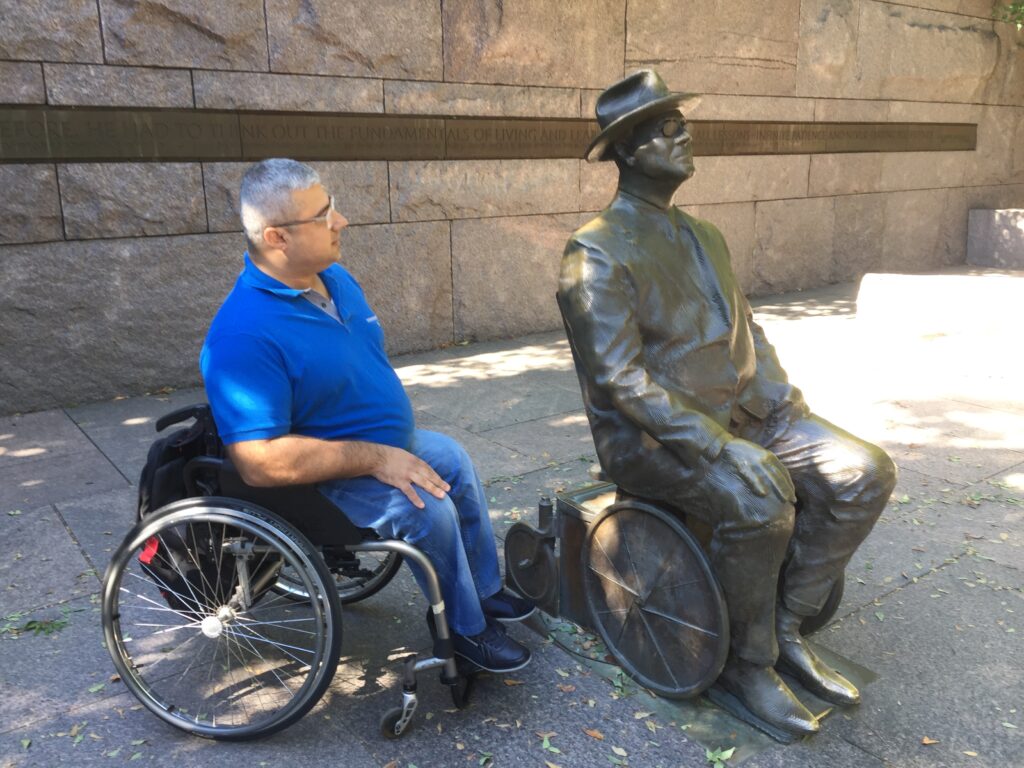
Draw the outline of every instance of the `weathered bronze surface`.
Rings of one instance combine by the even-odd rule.
[[[0,107],[0,162],[164,161],[169,160],[256,160],[277,155],[309,160],[419,160],[576,158],[600,130],[597,122],[587,119],[496,118],[185,110],[22,107]],[[697,155],[780,154],[973,150],[976,144],[975,124],[918,123],[824,123],[697,121],[691,124]]]
[[[811,413],[800,390],[792,385],[737,283],[723,235],[712,223],[692,217],[671,204],[677,188],[694,174],[694,143],[683,113],[691,95],[670,92],[657,73],[644,70],[611,86],[597,99],[597,117],[602,129],[585,152],[589,161],[615,161],[620,174],[616,195],[605,209],[571,236],[563,255],[558,295],[601,468],[642,509],[648,499],[667,505],[712,529],[708,555],[728,607],[730,655],[718,679],[718,702],[783,741],[818,731],[818,721],[777,675],[775,668],[791,673],[804,687],[833,704],[848,705],[860,700],[855,686],[826,666],[802,640],[802,625],[821,614],[854,551],[868,534],[892,492],[897,470],[885,452]],[[644,615],[658,582],[646,585],[652,566],[643,559],[642,533],[631,543],[624,538],[642,523],[624,518],[617,538],[602,542],[605,566],[594,565],[589,594],[608,597],[597,618],[612,617],[622,625],[608,637],[628,638],[638,658],[656,655],[664,645]],[[827,148],[830,136],[794,132],[777,134],[783,152],[787,142],[812,140]],[[909,135],[895,128],[893,139]],[[628,556],[616,559],[616,547]]]

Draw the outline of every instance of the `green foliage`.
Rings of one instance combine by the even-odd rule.
[[[1024,2],[1020,1],[1010,3],[1001,7],[997,12],[996,19],[1002,21],[1010,22],[1015,24],[1018,30],[1024,29]]]

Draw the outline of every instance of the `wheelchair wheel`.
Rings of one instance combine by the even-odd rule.
[[[368,598],[375,594],[388,584],[401,568],[402,556],[396,552],[366,552],[333,554],[325,551],[324,559],[335,583],[338,596],[342,605],[352,604]],[[290,567],[284,567],[273,589],[283,595],[301,601],[306,600],[306,594],[299,579]]]
[[[583,583],[592,623],[627,674],[642,685],[667,698],[686,698],[698,695],[716,680],[725,662],[729,644],[727,613],[722,592],[699,543],[674,515],[651,503],[626,499],[607,508],[592,523],[582,549]]]
[[[114,555],[104,580],[102,614],[106,645],[124,684],[153,713],[175,727],[210,739],[241,740],[268,735],[295,722],[314,706],[330,683],[339,659],[342,629],[340,606],[330,573],[310,543],[293,526],[261,508],[235,500],[213,497],[180,501],[162,508],[136,525]],[[290,569],[306,594],[316,597],[302,601],[286,599],[272,590],[283,568]]]

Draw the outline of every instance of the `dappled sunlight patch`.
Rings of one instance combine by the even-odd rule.
[[[19,483],[19,487],[32,487],[44,484],[44,480],[40,479],[34,479],[32,480],[27,480]]]
[[[588,419],[585,412],[577,412],[558,416],[548,421],[549,425],[554,427],[573,426],[588,425]]]
[[[565,341],[550,344],[526,346],[499,352],[489,352],[427,364],[416,364],[397,368],[398,375],[406,386],[444,387],[467,381],[485,381],[497,378],[505,378],[540,370],[567,371],[572,370],[572,359]]]
[[[123,420],[121,423],[124,426],[134,426],[143,425],[151,422],[154,420],[150,417],[136,417]]]
[[[6,455],[17,458],[26,458],[41,455],[47,453],[47,449],[40,447],[36,447],[34,448],[29,448],[16,450],[7,452]],[[0,455],[4,455],[5,449],[0,448]]]

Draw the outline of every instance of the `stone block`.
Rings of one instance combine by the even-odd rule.
[[[360,283],[383,328],[389,354],[432,349],[453,342],[451,235],[448,222],[425,222],[427,223],[357,226],[345,230],[341,239],[342,261]]]
[[[755,204],[751,202],[711,205],[688,206],[684,210],[694,216],[710,221],[720,230],[725,239],[729,249],[733,271],[741,288],[745,294],[750,292],[753,286],[753,255],[755,239]]]
[[[1009,107],[985,107],[978,123],[977,147],[975,153],[964,153],[970,155],[970,160],[965,172],[964,183],[968,185],[985,185],[1024,182],[1024,109]]]
[[[336,199],[336,206],[351,224],[384,223],[390,220],[388,197],[387,166],[386,162],[338,162],[325,161],[309,163],[320,174],[322,183]],[[203,173],[210,232],[241,231],[238,209],[238,199],[241,179],[249,163],[205,163]]]
[[[888,272],[919,272],[943,266],[946,261],[941,257],[937,247],[946,209],[947,191],[941,189],[893,192],[885,196],[885,224],[883,241],[882,270]]]
[[[579,117],[579,90],[566,88],[536,88],[521,86],[482,85],[453,83],[399,81],[384,81],[385,111],[389,113],[510,117]]]
[[[383,112],[382,81],[362,78],[343,78],[269,74],[196,71],[193,75],[197,107],[217,109],[318,111],[337,112]]]
[[[589,214],[568,214],[552,216],[522,216],[452,222],[452,266],[455,291],[455,334],[457,340],[477,340],[514,337],[530,333],[561,328],[562,324],[554,296],[557,289],[562,253],[572,232],[590,218]]]
[[[43,81],[42,66],[38,63],[0,61],[0,103],[17,104],[38,104],[45,103],[46,98]]]
[[[808,185],[808,196],[822,196],[855,194],[878,191],[881,186],[882,171],[885,160],[883,153],[846,153],[842,154],[819,154],[811,155],[809,160],[810,166]]]
[[[99,0],[102,16],[106,62],[114,64],[266,71],[269,67],[263,0],[225,0],[215,3],[207,3],[200,0]]]
[[[99,63],[103,61],[98,9],[95,0],[35,0],[31,2],[5,2],[0,17],[0,59],[9,59],[88,62]]]
[[[0,417],[0,469],[23,463],[68,456],[83,452],[96,451],[95,447],[67,414],[59,409],[34,413]]]
[[[186,70],[158,69],[129,67],[46,63],[45,69],[47,100],[51,105],[71,105],[188,108],[193,107],[193,93],[190,73]]]
[[[694,120],[709,120],[740,121],[748,120],[781,121],[814,121],[815,103],[814,99],[776,97],[742,96],[723,94],[708,94],[701,97],[700,102],[686,113],[686,118]],[[685,90],[688,86],[681,84],[678,89]]]
[[[38,242],[63,239],[63,231],[56,172],[53,165],[13,165],[0,165],[0,189],[4,190],[3,214],[0,218],[0,244]]]
[[[815,99],[814,121],[822,122],[884,122],[889,119],[890,102],[883,101],[858,100],[837,98],[837,99]]]
[[[912,0],[903,4],[920,8],[978,17],[989,21],[993,14],[993,5],[991,0]]]
[[[939,152],[901,152],[883,153],[879,190],[890,191],[920,188],[960,187],[963,182],[966,170],[976,162],[975,153],[966,151],[948,152]]]
[[[598,98],[604,89],[581,89],[580,94],[580,117],[596,119],[596,103]],[[612,85],[610,81],[607,85]]]
[[[602,89],[622,78],[623,24],[625,0],[595,0],[585,3],[552,3],[545,0],[525,0],[507,4],[499,0],[448,0],[443,7],[444,35],[444,76],[449,81],[581,87]]]
[[[982,22],[970,17],[878,2],[833,2],[829,0],[810,0],[803,3],[801,18],[799,68],[796,93],[800,95],[904,99],[921,101],[977,102],[989,99],[994,91],[1002,93],[1006,76],[992,78],[1003,58],[1002,45],[990,22]]]
[[[605,162],[589,163],[585,161],[580,161],[580,209],[584,211],[600,211],[610,203],[616,192],[618,181],[618,170],[613,162]]]
[[[16,611],[24,611],[58,603],[85,592],[85,587],[94,592],[96,583],[92,578],[78,579],[79,575],[91,567],[68,535],[56,511],[50,506],[33,509],[23,508],[22,513],[12,518],[5,514],[3,542],[0,554],[0,614],[5,616]]]
[[[868,272],[878,271],[881,267],[885,222],[885,194],[859,194],[834,197],[835,214],[833,255],[829,283],[855,281]]]
[[[0,359],[12,362],[0,368],[0,413],[34,410],[154,390],[161,387],[194,386],[199,380],[197,356],[210,321],[239,273],[244,242],[238,234],[223,234],[70,242],[0,247],[0,328]],[[53,286],[68,284],[68,265],[76,265],[73,295],[54,291]]]
[[[62,205],[65,219],[65,230],[69,239],[82,239],[194,233],[207,231],[207,224],[200,164],[176,163],[119,163],[115,164],[69,164],[59,166]]]
[[[682,0],[630,0],[627,10],[626,71],[649,67],[656,68],[672,89],[680,91],[770,95],[796,95],[796,85],[800,0],[782,0],[772,3],[769,11],[757,3],[687,3]]]
[[[342,3],[329,0],[280,0],[268,6],[268,35],[272,71],[283,72],[408,79],[442,80],[442,37],[440,4],[431,0],[354,0]]]
[[[676,205],[689,205],[710,203],[739,202],[803,197],[807,194],[809,155],[763,155],[759,156],[704,156],[695,158],[695,175],[683,184],[675,197]]]
[[[99,451],[90,446],[89,450],[73,454],[23,462],[0,468],[0,515],[4,515],[6,524],[7,512],[20,509],[24,511],[42,504],[50,504],[112,489],[128,487],[128,482]],[[0,589],[1,594],[8,585],[4,583]]]
[[[391,206],[395,221],[475,218],[489,216],[574,212],[579,211],[579,162],[575,160],[475,160],[471,161],[415,161],[390,163]]]
[[[1024,208],[1015,209],[987,210],[974,209],[969,212],[967,243],[967,264],[1017,270],[1024,270]]]
[[[840,98],[865,97],[856,86],[858,27],[861,3],[856,0],[802,0],[800,13],[798,64],[795,93],[804,96],[820,96]]]
[[[895,100],[887,102],[889,107],[888,120],[895,122],[922,122],[979,123],[984,115],[984,105],[950,103],[901,101]]]
[[[824,285],[830,280],[835,225],[834,201],[829,197],[758,202],[755,213],[755,242],[753,254],[753,275],[751,294],[757,295],[807,289]]]

